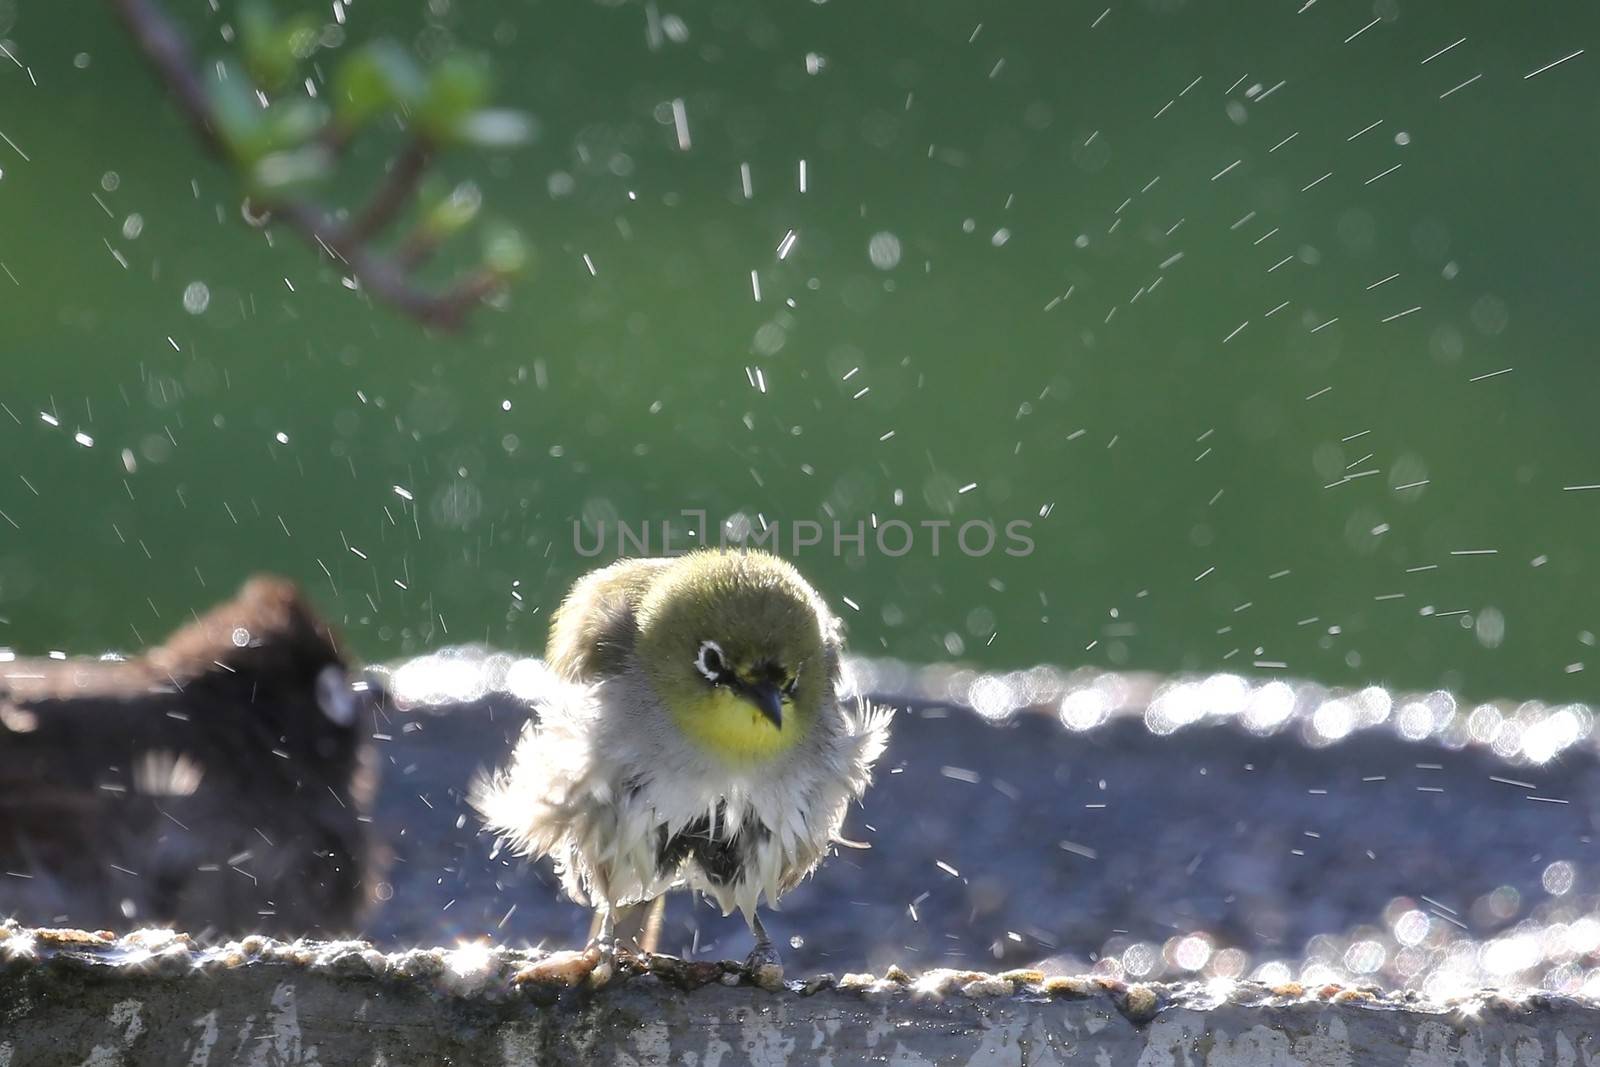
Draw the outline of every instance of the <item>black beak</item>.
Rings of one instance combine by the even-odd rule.
[[[744,694],[775,727],[782,730],[782,718],[783,694],[775,683],[768,681],[761,681],[748,686],[744,689]]]

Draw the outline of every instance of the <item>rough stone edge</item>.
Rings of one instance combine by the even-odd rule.
[[[993,974],[956,970],[820,976],[764,990],[732,963],[685,961],[663,956],[627,960],[609,986],[590,988],[575,955],[483,946],[384,953],[363,942],[280,942],[257,936],[206,948],[171,930],[144,930],[127,934],[26,928],[0,925],[0,1067],[270,1064],[388,1067],[410,1064],[495,1064],[548,1067],[585,1063],[849,1064],[869,1061],[918,1064],[1138,1064],[1142,1067],[1267,1067],[1402,1064],[1417,1066],[1496,1063],[1574,1065],[1600,1062],[1600,1003],[1534,991],[1485,991],[1444,1002],[1374,989],[1223,981],[1141,985],[1020,970]]]

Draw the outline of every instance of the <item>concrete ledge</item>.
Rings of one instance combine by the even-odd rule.
[[[562,982],[561,956],[471,946],[385,955],[362,942],[284,943],[255,937],[204,950],[168,930],[124,935],[0,926],[0,1067],[295,1065],[383,1067],[466,1064],[560,1067],[584,1064],[798,1065],[870,1063],[1180,1067],[1354,1067],[1506,1064],[1568,1067],[1600,1061],[1600,1008],[1591,1002],[1533,993],[1510,996],[1488,992],[1446,1003],[1335,986],[1314,989],[1241,983],[1142,986],[1017,971],[994,975],[956,971],[812,979],[772,993],[747,983],[734,965],[653,957],[632,965],[600,991]]]

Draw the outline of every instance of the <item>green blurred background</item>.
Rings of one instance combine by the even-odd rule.
[[[428,56],[454,44],[494,56],[501,103],[534,113],[541,137],[513,153],[445,159],[444,174],[479,179],[491,213],[528,234],[538,263],[503,307],[481,310],[460,337],[433,336],[355,293],[289,233],[245,226],[233,177],[204,156],[100,2],[0,2],[0,402],[0,646],[88,653],[151,642],[261,569],[299,577],[368,659],[467,642],[537,650],[551,606],[590,561],[574,550],[573,522],[674,520],[683,508],[777,520],[1032,520],[1032,555],[971,557],[922,537],[904,558],[807,550],[797,560],[848,618],[856,651],[922,660],[1216,670],[1560,700],[1592,696],[1600,492],[1563,488],[1600,483],[1594,180],[1600,160],[1600,20],[1579,0],[1533,5],[1169,0],[1128,3],[550,3],[357,0],[346,13],[350,43],[391,34]],[[221,54],[232,1],[170,0],[207,55]],[[369,145],[334,200],[352,203],[391,144]]]

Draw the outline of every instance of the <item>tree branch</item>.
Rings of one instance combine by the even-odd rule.
[[[389,257],[360,242],[345,244],[341,229],[327,218],[318,207],[301,201],[286,201],[275,206],[274,211],[285,223],[314,243],[330,258],[343,261],[362,285],[376,297],[423,324],[449,330],[458,329],[471,307],[504,284],[497,275],[486,285],[479,275],[471,276],[443,292],[428,291],[412,284],[408,271]]]
[[[414,195],[422,176],[431,162],[432,149],[423,139],[417,138],[410,142],[395,161],[379,190],[361,214],[345,228],[341,243],[355,244],[371,239],[388,226],[401,212]]]
[[[404,211],[433,157],[433,146],[419,135],[407,145],[366,207],[351,223],[340,226],[322,206],[304,198],[259,198],[260,205],[327,257],[346,264],[362,287],[378,299],[422,324],[447,330],[459,329],[471,308],[504,285],[504,275],[483,268],[436,292],[417,284],[411,273],[426,255],[387,255],[368,244]],[[157,0],[108,0],[208,151],[225,162],[234,162],[232,151],[219,133],[219,123],[189,44]]]
[[[156,0],[109,0],[127,29],[178,103],[198,135],[212,153],[226,160],[228,154],[214,127],[211,106],[200,78],[189,46],[178,29],[165,14]]]

